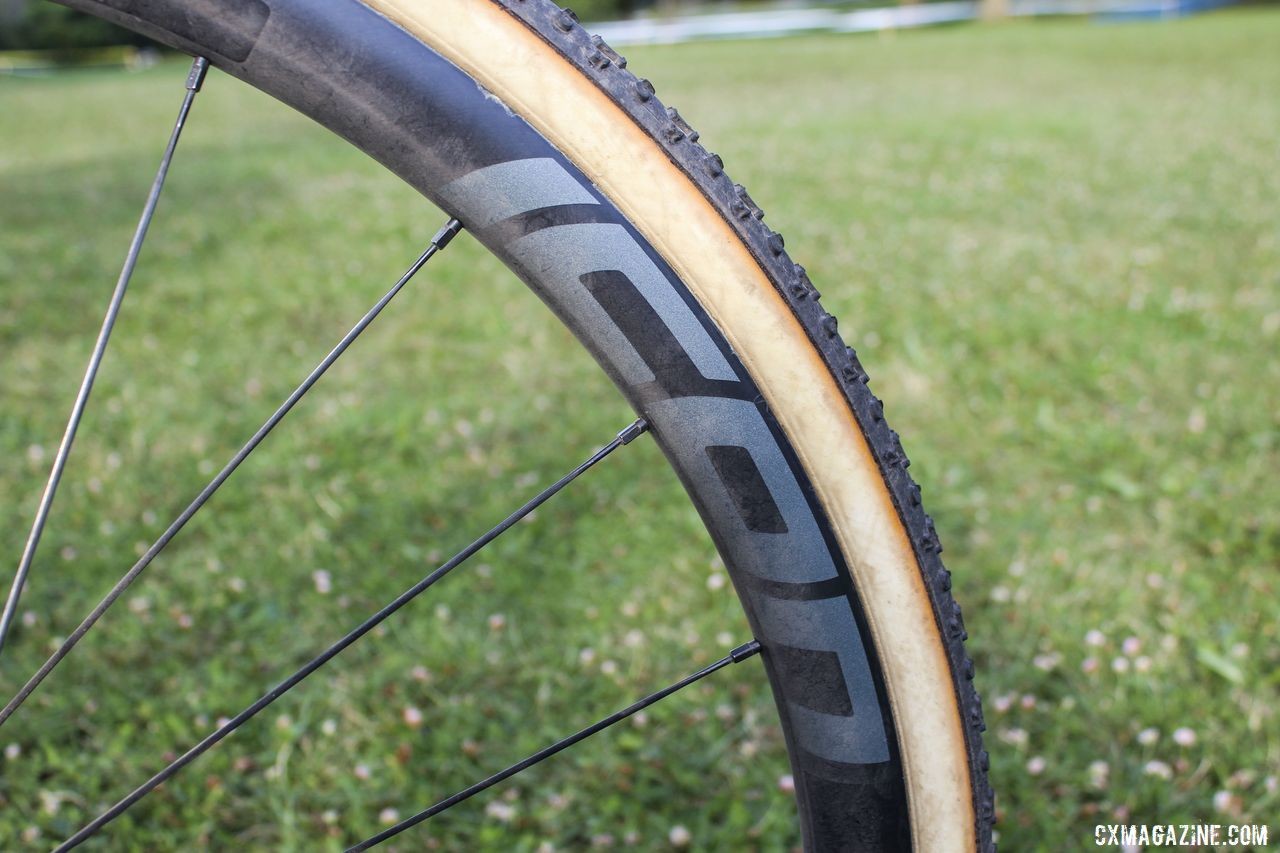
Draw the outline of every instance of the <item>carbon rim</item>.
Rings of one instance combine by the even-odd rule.
[[[803,469],[742,363],[669,266],[575,166],[446,61],[359,4],[336,1],[296,10],[291,3],[199,4],[170,12],[148,3],[149,23],[130,15],[131,4],[116,2],[110,10],[88,2],[77,3],[189,50],[209,52],[217,65],[321,119],[458,215],[566,320],[647,419],[692,495],[726,559],[753,626],[760,637],[795,764],[806,840],[816,847],[854,838],[888,847],[907,846],[907,809],[889,703],[867,627],[838,547]],[[894,436],[879,463],[896,490],[906,492],[898,511],[923,532],[917,548],[936,563],[936,538],[903,471],[905,462]],[[323,67],[331,44],[350,48],[368,40],[344,75],[363,83],[354,100],[321,109],[336,90],[315,86],[333,75]],[[752,228],[761,215],[740,188],[727,204]],[[964,631],[948,595],[951,609],[934,606],[956,648]],[[697,138],[677,116],[668,116],[673,144]],[[575,29],[548,7],[531,3],[565,34]],[[816,307],[811,287],[804,280],[788,296]],[[441,136],[466,130],[469,147],[463,152]],[[850,387],[865,389],[865,373],[841,370]],[[839,344],[824,314],[816,324],[831,346]],[[595,42],[593,52],[617,66],[619,58]],[[221,38],[218,44],[195,45],[194,33]]]

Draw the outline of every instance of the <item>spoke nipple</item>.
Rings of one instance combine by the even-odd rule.
[[[195,92],[200,91],[209,67],[209,61],[204,56],[198,56],[194,60],[186,82],[186,89]]]
[[[441,228],[431,240],[431,244],[435,246],[437,250],[443,250],[464,227],[460,221],[453,217],[445,226]]]
[[[628,444],[647,431],[649,426],[646,420],[642,418],[637,420],[619,432],[617,436],[623,445]]]
[[[734,649],[728,655],[734,663],[738,663],[751,657],[759,653],[762,649],[760,642],[755,639]]]

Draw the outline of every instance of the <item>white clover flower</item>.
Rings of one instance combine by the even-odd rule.
[[[1088,769],[1091,786],[1098,789],[1102,789],[1107,787],[1109,779],[1109,766],[1107,762],[1099,760],[1091,762]]]
[[[672,846],[679,848],[688,847],[692,840],[692,836],[689,830],[681,825],[676,825],[669,831],[668,836],[669,841]]]
[[[330,573],[326,570],[317,570],[312,573],[312,578],[316,591],[320,594],[329,594],[332,590],[332,581]]]
[[[1100,630],[1092,629],[1085,634],[1085,644],[1094,647],[1103,646],[1106,642],[1106,637]]]
[[[1047,766],[1046,760],[1040,756],[1034,756],[1027,762],[1026,767],[1027,772],[1033,776],[1037,776],[1044,772]]]
[[[1128,636],[1122,643],[1122,652],[1127,656],[1132,657],[1137,654],[1141,647],[1141,641],[1135,636]]]
[[[1153,727],[1149,727],[1140,731],[1137,736],[1137,740],[1141,745],[1148,746],[1153,745],[1159,740],[1159,730]]]
[[[1061,660],[1061,655],[1054,653],[1037,654],[1033,659],[1033,665],[1037,668],[1043,671],[1051,671],[1057,667]]]
[[[1157,760],[1151,760],[1146,763],[1143,768],[1146,775],[1154,776],[1166,780],[1171,779],[1173,774],[1170,766],[1165,762]]]
[[[420,727],[424,721],[424,717],[422,711],[413,706],[408,706],[403,709],[402,716],[405,724],[413,728]]]
[[[1228,779],[1227,784],[1228,788],[1249,788],[1254,782],[1257,775],[1255,771],[1247,769],[1241,769],[1232,773]]]
[[[37,794],[40,799],[40,811],[45,813],[45,815],[56,815],[59,808],[63,807],[63,800],[68,798],[67,793],[56,790],[42,790]]]
[[[1185,727],[1181,727],[1172,732],[1172,739],[1180,746],[1185,747],[1189,747],[1195,744],[1197,738],[1195,733],[1192,729]]]
[[[779,777],[778,784],[779,791],[789,794],[794,793],[795,789],[795,782],[794,777],[790,774],[785,774]]]
[[[379,813],[379,821],[385,825],[391,825],[397,822],[399,818],[398,810],[394,808],[388,807],[383,809]]]
[[[1022,746],[1026,744],[1029,738],[1028,733],[1022,728],[1015,727],[999,731],[999,736],[1001,740],[1015,746]]]
[[[486,815],[493,819],[506,823],[512,821],[516,815],[516,808],[508,803],[498,800],[493,800],[488,803],[485,808]]]

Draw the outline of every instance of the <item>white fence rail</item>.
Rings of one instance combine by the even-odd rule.
[[[822,8],[788,9],[694,15],[669,18],[643,18],[587,24],[588,29],[599,34],[612,45],[673,43],[706,39],[775,37],[806,32],[867,32],[918,27],[975,20],[979,17],[979,4],[974,0],[952,0],[948,2],[928,3],[842,11]],[[1175,17],[1221,3],[1207,0],[1009,0],[1009,14],[1016,17],[1067,15],[1098,15],[1110,18],[1152,18]]]

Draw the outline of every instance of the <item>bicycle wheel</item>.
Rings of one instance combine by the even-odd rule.
[[[724,559],[763,654],[792,762],[803,838],[807,849],[989,850],[994,813],[971,663],[962,648],[965,633],[932,523],[923,510],[897,435],[888,426],[852,349],[844,345],[802,267],[793,263],[759,209],[675,111],[663,109],[648,82],[633,77],[618,54],[582,30],[571,13],[541,0],[69,0],[67,4],[116,22],[192,54],[291,105],[356,145],[455,217],[529,285],[580,339],[644,419],[687,489]]]

